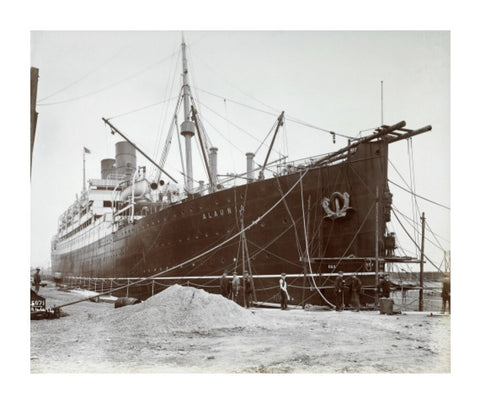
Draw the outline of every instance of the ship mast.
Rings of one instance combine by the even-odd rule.
[[[193,188],[193,176],[192,159],[191,140],[195,133],[195,125],[190,119],[190,89],[188,77],[188,70],[186,54],[186,46],[182,33],[182,51],[183,73],[183,96],[184,116],[184,120],[181,125],[181,135],[185,137],[186,167],[187,172],[186,173],[187,179],[186,183],[187,187],[186,189],[187,193],[191,193]]]

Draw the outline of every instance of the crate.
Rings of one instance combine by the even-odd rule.
[[[394,302],[393,304],[393,299],[389,298],[380,298],[379,301],[379,306],[380,314],[385,314],[392,315],[393,313],[393,308]]]

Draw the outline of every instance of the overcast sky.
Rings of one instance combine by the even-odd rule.
[[[446,206],[450,205],[450,34],[444,31],[406,32],[293,31],[195,32],[185,31],[192,86],[210,140],[218,149],[218,173],[245,171],[245,152],[257,150],[280,112],[284,110],[288,118],[298,119],[320,128],[351,136],[358,136],[359,131],[379,126],[382,120],[380,81],[384,83],[383,122],[390,125],[405,120],[412,130],[431,124],[434,130],[413,138],[410,163],[407,141],[391,145],[389,172],[391,180],[405,187],[411,184],[411,167],[415,175],[414,185],[418,194]],[[181,32],[87,32],[33,31],[31,35],[31,65],[40,69],[37,102],[38,119],[31,185],[31,200],[49,203],[31,203],[31,264],[44,266],[49,262],[50,241],[56,230],[58,216],[72,203],[82,187],[82,149],[85,145],[93,152],[87,156],[87,178],[99,178],[101,159],[114,157],[114,144],[122,138],[110,134],[100,118],[116,117],[111,121],[158,162],[181,83],[180,68]],[[329,152],[346,145],[346,140],[338,135],[334,145],[330,134],[288,121],[275,147],[273,159],[283,154],[296,159]],[[438,266],[444,257],[441,248],[450,249],[449,210],[418,198],[419,212],[425,212],[428,224],[436,237],[427,231],[426,253]],[[412,216],[411,197],[391,184],[394,205],[404,214]],[[165,168],[181,182],[177,141],[175,137]],[[399,236],[404,249],[412,255],[418,254],[395,220],[392,229]],[[197,156],[194,160],[194,176],[196,180],[207,179]],[[267,149],[264,145],[256,154],[256,162],[262,162]],[[139,165],[149,165],[141,156],[137,156]],[[403,220],[404,225],[411,229],[409,222]]]

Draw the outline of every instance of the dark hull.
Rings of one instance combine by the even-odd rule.
[[[389,205],[383,195],[388,192],[387,181],[388,145],[384,142],[374,142],[359,145],[348,159],[334,165],[318,167],[312,166],[294,173],[223,190],[200,197],[189,199],[160,211],[153,212],[134,224],[128,224],[111,235],[72,253],[52,254],[53,272],[62,272],[64,279],[75,277],[102,279],[115,278],[117,285],[158,274],[153,285],[152,279],[128,288],[129,295],[145,298],[174,283],[187,284],[204,288],[211,292],[219,292],[219,277],[225,270],[242,272],[241,238],[237,237],[202,257],[170,271],[170,269],[210,250],[241,230],[241,210],[244,210],[244,227],[248,226],[273,206],[297,183],[288,196],[260,221],[245,232],[246,241],[257,301],[278,302],[278,281],[280,273],[287,272],[289,289],[296,303],[325,304],[316,287],[321,287],[327,298],[333,301],[330,290],[334,277],[316,277],[311,275],[326,274],[340,270],[345,272],[374,273],[370,265],[344,260],[334,268],[331,262],[316,263],[311,267],[302,263],[301,257],[306,255],[305,231],[309,242],[309,256],[315,258],[375,257],[376,221],[379,231],[379,257],[386,256],[383,241],[386,222],[389,218]],[[344,217],[328,218],[322,202],[325,197],[330,198],[334,192],[349,193],[349,207]],[[374,275],[362,275],[363,285],[374,284]],[[379,193],[378,216],[375,206],[377,188]],[[96,280],[107,286],[109,281]],[[126,289],[120,292],[125,295]]]

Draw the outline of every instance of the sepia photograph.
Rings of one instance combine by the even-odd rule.
[[[30,248],[30,373],[35,374],[136,374],[140,373],[225,374],[451,374],[450,280],[451,276],[450,196],[450,32],[445,30],[413,31],[296,30],[244,31],[172,30],[112,31],[32,30],[30,34],[31,141],[30,164],[31,231]]]

